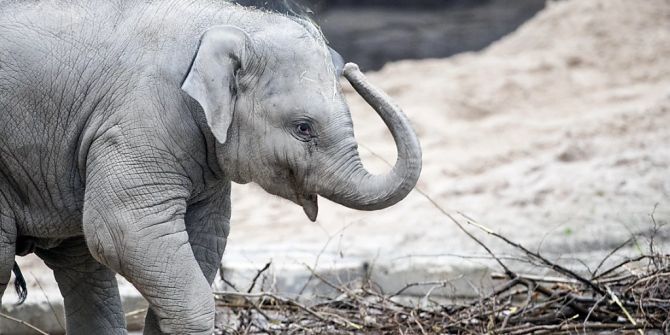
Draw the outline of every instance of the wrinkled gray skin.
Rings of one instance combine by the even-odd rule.
[[[269,192],[301,205],[310,219],[317,218],[317,194],[352,208],[368,210],[385,208],[403,199],[415,184],[421,168],[419,144],[404,115],[379,92],[369,86],[352,64],[344,68],[345,75],[383,118],[397,143],[398,159],[392,171],[382,176],[370,175],[360,164],[350,116],[338,84],[341,61],[325,44],[315,27],[299,20],[207,0],[183,1],[30,1],[0,1],[0,298],[6,287],[15,256],[34,252],[53,269],[65,302],[68,334],[121,334],[126,332],[114,272],[126,277],[151,304],[144,333],[209,334],[213,330],[214,302],[210,288],[227,240],[230,212],[230,182],[255,182]]]

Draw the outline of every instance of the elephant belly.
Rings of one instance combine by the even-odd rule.
[[[47,209],[25,208],[25,215],[17,220],[17,230],[19,236],[27,236],[44,239],[49,238],[60,239],[70,237],[83,235],[82,226],[82,217],[80,213],[66,213]]]
[[[11,219],[17,227],[18,236],[29,236],[37,238],[64,238],[82,235],[82,213],[80,201],[75,200],[80,197],[56,197],[45,188],[23,185],[19,183],[7,183],[7,171],[0,171],[0,209],[0,214]]]

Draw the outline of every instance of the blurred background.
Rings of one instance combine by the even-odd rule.
[[[279,12],[291,12],[311,16],[319,25],[330,43],[346,60],[356,62],[364,70],[377,70],[390,61],[406,59],[440,58],[466,51],[479,50],[512,31],[544,7],[545,0],[419,0],[415,1],[403,0],[313,0],[291,1],[237,0],[242,5],[273,9]]]

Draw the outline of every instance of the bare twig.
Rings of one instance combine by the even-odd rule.
[[[135,317],[147,312],[149,310],[146,308],[141,308],[143,309],[139,309],[126,313],[125,312],[125,317],[128,318]]]
[[[39,287],[43,294],[57,322],[63,331],[65,331],[65,327],[63,326],[59,317],[55,310],[55,309],[48,296],[48,295],[42,286],[40,282],[36,276],[31,272],[29,272]]]
[[[649,253],[653,255],[657,254],[655,246],[655,237],[658,233],[661,227],[658,224],[655,218],[655,213],[659,204],[660,203],[656,203],[653,208],[651,213],[650,214],[650,218],[652,222],[652,231],[649,238]],[[657,268],[660,265],[656,263],[656,259],[652,257],[652,262],[654,262],[654,264]]]
[[[45,335],[49,335],[48,333],[33,325],[29,323],[19,319],[3,313],[0,313],[0,317],[1,317],[14,322],[22,325],[31,329],[40,334]]]
[[[462,224],[458,221],[450,214],[425,192],[424,192],[416,186],[416,191],[420,193],[425,198],[437,209],[444,215],[450,219],[457,227],[469,237],[483,248],[485,249],[488,254],[492,256],[495,261],[501,266],[510,279],[516,278],[516,274],[507,267],[490,249],[490,248],[466,229],[464,228]]]
[[[511,240],[501,234],[495,232],[473,221],[468,220],[468,223],[477,227],[488,234],[498,238],[510,245],[522,251],[529,256],[539,260],[553,270],[566,275],[577,280],[590,287],[597,293],[605,296],[606,292],[592,281],[587,279],[571,270],[550,261],[539,254],[531,251],[522,245]]]
[[[575,284],[580,283],[576,279],[558,277],[544,276],[540,276],[525,274],[517,274],[517,278],[531,280],[537,282],[549,283],[562,284]],[[491,275],[493,279],[504,279],[508,278],[507,275],[498,273],[492,273]]]
[[[619,245],[608,253],[599,263],[595,269],[592,274],[591,280],[592,280],[596,277],[599,270],[609,258],[617,252],[622,248],[629,244],[630,242],[634,240],[634,237],[631,237],[624,242]]]
[[[447,287],[450,283],[450,281],[428,281],[424,282],[414,282],[406,284],[406,285],[395,293],[389,296],[392,297],[398,296],[400,295],[409,289],[415,287],[425,286],[440,287]]]
[[[256,274],[253,279],[251,284],[247,291],[247,293],[251,293],[253,290],[255,286],[257,281],[262,274],[267,270],[268,270],[272,263],[272,261],[269,261],[262,269],[258,270]]]
[[[225,270],[223,264],[224,263],[220,263],[219,270],[219,276],[223,283],[237,292],[241,291],[231,282],[229,281],[225,278]]]
[[[600,274],[593,277],[592,280],[596,281],[605,276],[619,269],[625,265],[631,263],[637,262],[650,257],[649,255],[642,255],[632,258],[628,258],[615,265],[604,271]]]
[[[229,296],[247,298],[270,298],[285,304],[287,304],[298,308],[322,321],[322,322],[331,323],[331,320],[326,319],[320,315],[315,311],[291,299],[289,299],[270,293],[258,293],[256,294],[250,293],[226,292],[214,292],[214,295],[222,297]]]
[[[635,320],[631,315],[628,310],[624,307],[617,295],[613,292],[609,286],[606,286],[607,292],[615,303],[616,303],[623,312],[627,319],[633,326],[637,326],[637,322]],[[638,332],[642,335],[644,335],[644,332],[640,329],[638,329]]]

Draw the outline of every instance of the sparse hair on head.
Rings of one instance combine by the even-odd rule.
[[[313,19],[314,12],[306,5],[296,0],[230,0],[230,2],[236,4],[265,11],[271,13],[281,14],[289,18],[302,26],[314,37],[328,44],[328,42],[317,23]]]

